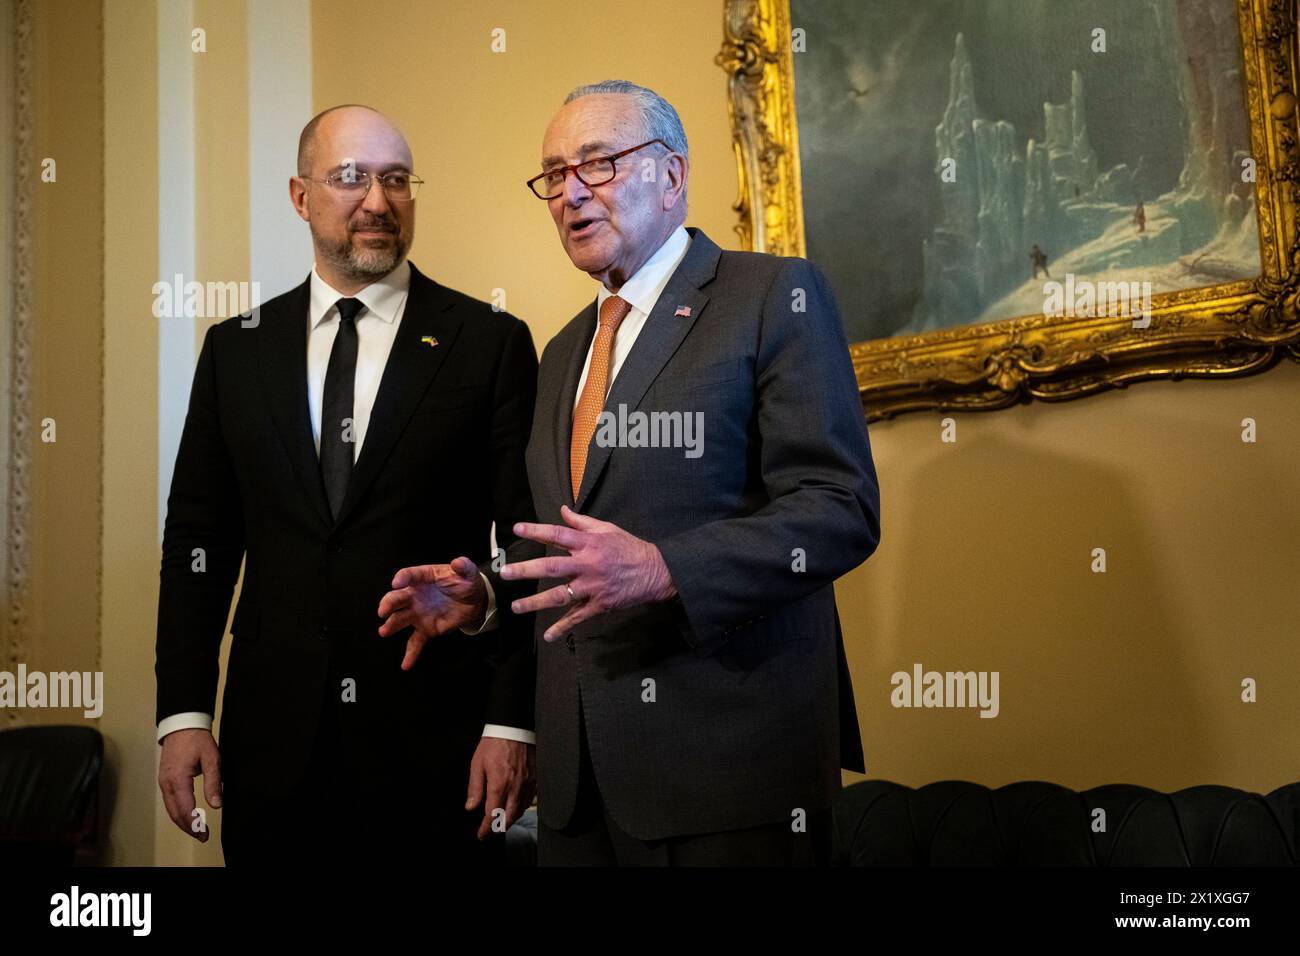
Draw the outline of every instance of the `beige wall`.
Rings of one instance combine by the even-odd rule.
[[[102,430],[102,325],[103,277],[100,253],[103,233],[103,120],[100,77],[102,66],[98,11],[69,0],[46,0],[45,15],[34,21],[32,98],[35,108],[29,163],[33,174],[31,228],[32,270],[31,405],[27,410],[31,440],[21,450],[30,462],[29,600],[25,609],[29,669],[95,671],[98,657],[100,564],[99,557]],[[32,723],[82,722],[80,712],[33,709],[26,713]],[[43,159],[54,159],[56,182],[41,182]],[[53,419],[56,441],[42,442],[43,419]]]
[[[960,777],[991,785],[1038,778],[1079,789],[1115,781],[1168,790],[1210,782],[1265,792],[1300,778],[1300,659],[1294,626],[1300,609],[1300,511],[1297,507],[1300,369],[1288,363],[1260,377],[1229,381],[1158,382],[1062,405],[1032,405],[991,413],[957,416],[957,444],[941,444],[939,415],[919,414],[872,426],[871,437],[882,488],[882,542],[876,556],[837,585],[870,775],[913,785]],[[986,720],[969,711],[896,709],[889,705],[890,675],[919,662],[930,670],[1000,670],[1001,714]],[[1259,443],[1243,444],[1240,423],[1247,416],[1259,422]],[[1249,676],[1259,683],[1258,703],[1241,703],[1241,681]],[[1108,572],[1091,573],[1091,551],[1106,548]]]
[[[1241,381],[1149,383],[1078,402],[957,416],[957,443],[940,442],[939,415],[915,414],[870,428],[882,490],[882,544],[876,556],[837,585],[870,775],[908,784],[962,777],[993,785],[1036,777],[1078,788],[1117,780],[1166,789],[1211,782],[1265,791],[1298,778],[1300,707],[1291,691],[1300,675],[1292,625],[1300,611],[1296,449],[1300,368],[1289,366]],[[71,0],[37,2],[43,55],[33,152],[59,158],[59,184],[38,193],[35,256],[38,316],[33,415],[58,418],[58,445],[36,449],[29,666],[49,669],[88,668],[101,657],[109,702],[103,719],[114,799],[108,862],[218,864],[217,841],[197,848],[164,818],[156,795],[152,657],[157,574],[158,335],[149,307],[158,258],[158,60],[154,2],[113,0],[97,18],[65,15]],[[619,76],[647,84],[677,103],[691,141],[691,222],[732,248],[736,184],[721,70],[712,61],[721,39],[720,1],[662,2],[627,28],[634,41],[602,47],[532,2],[412,4],[399,31],[336,0],[316,0],[311,9],[314,108],[360,100],[388,112],[405,128],[425,179],[412,259],[438,280],[484,299],[503,288],[509,309],[530,322],[539,349],[596,291],[566,260],[543,205],[521,185],[536,167],[544,124],[572,85]],[[208,53],[194,62],[197,277],[242,280],[248,268],[246,5],[232,0],[195,0],[195,21],[208,31]],[[971,712],[891,708],[889,675],[916,662],[934,670],[999,670],[1001,714],[990,721]],[[1259,681],[1259,703],[1239,702],[1244,677]],[[1259,421],[1259,443],[1240,442],[1240,421]],[[1096,546],[1107,549],[1108,573],[1088,570]],[[491,30],[505,29],[507,52],[491,52]],[[68,712],[33,711],[28,720],[68,720]],[[287,155],[267,176],[288,177],[294,158]],[[609,18],[628,17],[628,4],[609,0]]]
[[[196,221],[196,271],[201,280],[247,280],[249,267],[248,98],[247,20],[244,4],[227,0],[193,0],[194,21],[206,30],[207,52],[194,58]],[[196,355],[208,326],[218,320],[196,323]]]
[[[351,17],[347,0],[313,0],[313,93],[318,109],[344,102],[365,102],[391,115],[406,132],[423,179],[412,260],[435,279],[482,299],[491,299],[493,289],[505,289],[507,308],[530,324],[538,349],[597,293],[593,280],[573,268],[564,253],[544,203],[533,196],[523,182],[538,171],[544,127],[573,86],[610,78],[624,78],[650,86],[677,106],[690,141],[689,220],[726,248],[735,248],[731,204],[737,191],[727,120],[724,74],[712,61],[722,42],[721,4],[705,0],[659,0],[651,8],[610,1],[585,7],[590,23],[623,24],[621,42],[599,43],[599,30],[576,30],[572,15],[554,15],[555,7],[524,0],[414,4],[405,9],[406,28],[394,31],[376,18]],[[505,30],[506,52],[492,53],[493,29]],[[365,58],[380,49],[385,68],[364,68]]]
[[[104,491],[102,655],[107,701],[100,729],[106,737],[108,810],[111,814],[104,854],[105,864],[143,866],[177,861],[155,855],[155,836],[161,811],[156,782],[158,748],[154,741],[153,651],[159,564],[156,498],[158,447],[158,321],[152,314],[152,285],[159,280],[158,182],[158,113],[156,27],[153,3],[107,3],[104,21],[105,166],[109,177],[103,203],[106,231],[104,246],[105,297],[102,308],[104,331]]]

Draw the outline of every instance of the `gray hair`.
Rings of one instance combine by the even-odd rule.
[[[608,80],[577,87],[569,93],[564,102],[566,104],[584,96],[596,94],[629,94],[635,99],[649,137],[662,140],[673,151],[688,157],[688,146],[685,132],[677,112],[671,104],[652,90],[624,80]]]

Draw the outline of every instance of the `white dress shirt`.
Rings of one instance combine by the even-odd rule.
[[[311,425],[315,447],[319,451],[324,382],[330,354],[339,328],[337,301],[346,297],[358,299],[364,306],[355,319],[358,341],[353,403],[353,449],[354,463],[363,443],[379,387],[407,300],[411,276],[409,263],[404,260],[393,271],[350,296],[346,296],[331,287],[314,266],[310,278],[307,353],[307,383]],[[212,729],[213,715],[201,712],[187,712],[168,716],[158,723],[157,733],[159,742],[169,733],[183,729]],[[482,736],[499,737],[535,744],[535,732],[487,723]],[[463,629],[464,633],[472,635],[496,629],[495,602],[490,583],[483,577],[488,592],[489,608],[483,625],[476,629]]]
[[[398,328],[409,290],[410,280],[410,265],[404,262],[390,273],[352,295],[365,306],[356,316],[357,352],[353,402],[353,458],[355,462],[362,446],[382,375]],[[330,354],[340,326],[336,302],[345,296],[328,285],[314,266],[310,282],[309,325],[307,352],[307,373],[308,395],[314,444],[319,455],[324,382]]]
[[[641,330],[668,282],[687,252],[691,239],[684,226],[678,226],[660,247],[615,294],[601,284],[596,301],[597,316],[606,299],[616,294],[629,303],[631,309],[617,328],[611,354],[608,384],[610,388]],[[574,399],[575,409],[588,376],[595,339],[594,335],[588,348]]]

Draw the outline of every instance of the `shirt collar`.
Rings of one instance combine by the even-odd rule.
[[[411,267],[404,258],[401,263],[389,273],[350,296],[361,301],[368,311],[385,322],[392,323],[399,318],[402,305],[409,291],[411,276]],[[314,329],[330,317],[338,314],[331,311],[339,299],[347,296],[331,287],[320,275],[314,264],[310,278],[310,299],[309,312],[310,328]]]
[[[621,288],[616,294],[627,302],[635,309],[647,316],[651,313],[664,288],[688,250],[691,240],[684,226],[679,225],[670,235],[661,246]],[[602,284],[598,293],[597,312],[609,296],[614,295]]]

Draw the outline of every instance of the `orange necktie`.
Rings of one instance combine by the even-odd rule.
[[[609,385],[609,369],[612,346],[618,326],[631,310],[631,304],[617,296],[609,296],[600,308],[599,324],[593,346],[589,370],[580,399],[574,411],[571,434],[570,460],[573,496],[577,499],[585,467],[588,447],[594,434],[600,414],[604,406]]]

